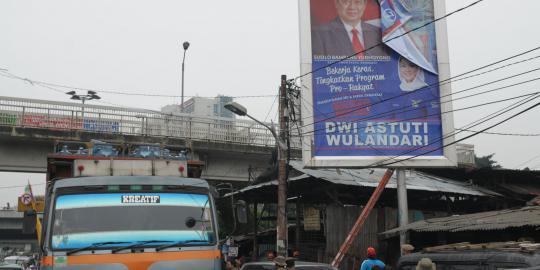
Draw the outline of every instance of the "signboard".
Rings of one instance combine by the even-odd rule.
[[[230,246],[228,250],[228,256],[231,257],[237,257],[238,255],[238,246]]]
[[[302,106],[303,110],[304,130],[303,160],[306,167],[361,167],[366,166],[389,167],[413,167],[456,166],[455,148],[442,146],[453,141],[453,123],[451,102],[442,98],[451,93],[450,84],[438,82],[449,77],[449,68],[445,21],[422,26],[445,13],[444,0],[300,0],[301,63],[302,83],[306,106]]]
[[[67,117],[54,117],[46,115],[33,115],[29,114],[23,116],[22,121],[23,125],[28,126],[48,128],[67,129],[81,129],[82,125],[81,120],[79,119]]]
[[[305,207],[304,210],[304,230],[307,231],[320,231],[321,227],[320,224],[320,213],[318,209],[313,207]]]
[[[18,212],[23,212],[32,210],[31,202],[31,198],[30,194],[25,193],[19,197],[17,209]],[[36,196],[36,208],[37,212],[43,212],[44,210],[44,200],[43,196]]]
[[[84,119],[83,126],[84,129],[87,130],[101,132],[118,132],[119,130],[119,122],[113,121],[104,120],[100,120]]]

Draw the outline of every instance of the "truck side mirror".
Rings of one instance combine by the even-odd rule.
[[[23,234],[32,234],[36,233],[36,220],[37,216],[35,211],[33,210],[29,210],[24,212],[23,221]]]
[[[242,200],[238,200],[235,205],[236,205],[236,215],[239,223],[244,224],[248,223],[247,222],[247,211],[246,202]]]
[[[220,194],[219,193],[215,187],[211,186],[210,187],[210,193],[213,197],[213,198],[217,199],[221,198]]]

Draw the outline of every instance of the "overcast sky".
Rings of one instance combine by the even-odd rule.
[[[43,1],[1,0],[0,5],[0,68],[29,79],[99,90],[172,95],[180,96],[180,80],[182,43],[188,40],[191,44],[186,57],[185,94],[211,97],[221,94],[235,96],[276,95],[281,73],[291,78],[300,75],[297,0],[177,1],[100,0],[84,1]],[[453,76],[539,46],[540,37],[537,33],[540,0],[486,0],[479,4],[447,19],[451,70]],[[497,136],[485,134],[469,139],[467,143],[474,144],[477,155],[496,154],[494,158],[507,168],[519,166],[540,167],[540,157],[524,164],[528,160],[540,154],[540,137]],[[61,101],[69,101],[67,95],[17,80],[0,77],[0,95]],[[165,105],[179,102],[179,98],[129,96],[100,92],[103,102],[130,107],[158,109]],[[451,85],[454,92],[473,86],[539,67],[540,59],[530,61]],[[540,90],[540,83],[535,82],[455,102],[454,109]],[[539,132],[540,107],[493,130],[497,132],[530,134]],[[258,119],[276,119],[276,106],[272,107],[273,97],[237,98]],[[455,126],[460,127],[509,104],[505,103],[454,113]],[[0,187],[24,184],[28,178],[37,183],[44,180],[44,175],[0,173]],[[0,205],[13,201],[22,192],[22,188],[0,188]],[[539,77],[540,72],[533,72],[527,75],[479,89],[484,90]],[[475,1],[469,0],[446,0],[447,13]],[[540,55],[540,50],[509,62]]]

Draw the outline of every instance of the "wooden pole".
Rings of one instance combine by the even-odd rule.
[[[371,211],[375,205],[379,198],[382,192],[389,181],[395,169],[387,169],[381,180],[368,201],[352,228],[333,261],[331,265],[337,268],[340,264],[348,250],[356,238],[364,223],[367,219]]]

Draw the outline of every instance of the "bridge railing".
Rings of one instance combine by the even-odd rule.
[[[275,142],[273,136],[267,128],[253,121],[226,118],[198,117],[187,114],[177,115],[165,114],[157,111],[93,105],[82,106],[81,104],[18,98],[0,96],[0,125],[50,129],[55,130],[82,130],[100,133],[113,133],[148,136],[182,138],[196,140],[244,144],[260,146],[274,146]],[[291,145],[296,148],[300,147],[300,143],[295,141]]]

